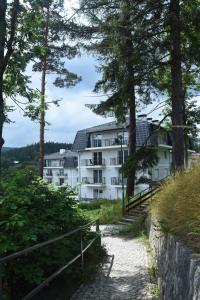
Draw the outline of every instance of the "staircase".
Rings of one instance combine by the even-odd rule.
[[[157,186],[148,188],[137,194],[126,204],[125,209],[125,214],[123,218],[118,222],[118,224],[125,225],[132,224],[141,220],[144,219],[148,211],[148,207],[150,202],[152,198],[156,193],[160,191],[160,185],[165,181],[167,177],[160,180],[157,184]]]

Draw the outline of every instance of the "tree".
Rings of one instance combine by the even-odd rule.
[[[182,78],[182,68],[181,63],[182,65],[181,42],[181,32],[180,9],[180,0],[171,0],[170,3],[169,14],[170,12],[170,27],[171,49],[170,53],[171,57],[171,92],[172,112],[173,140],[172,138],[173,148],[173,154],[174,164],[175,170],[181,171],[184,167],[184,115],[183,109],[184,105],[183,85]]]
[[[1,153],[4,142],[3,135],[3,125],[5,121],[5,106],[3,92],[3,78],[10,59],[13,52],[13,47],[16,34],[17,20],[17,19],[19,12],[19,0],[14,0],[12,4],[12,8],[10,12],[10,19],[9,38],[7,38],[8,31],[7,26],[7,21],[6,16],[8,9],[7,4],[7,0],[2,0],[0,4],[0,171],[1,169]]]
[[[94,43],[88,48],[96,53],[99,57],[101,64],[99,69],[102,74],[102,79],[96,85],[95,92],[103,91],[105,94],[110,93],[106,101],[102,101],[99,105],[92,105],[90,106],[95,113],[103,115],[110,111],[114,112],[119,121],[125,121],[128,114],[129,134],[129,157],[134,157],[136,152],[136,104],[140,102],[148,103],[150,100],[150,86],[149,82],[150,70],[157,65],[162,58],[159,54],[155,56],[155,48],[158,42],[152,38],[160,29],[159,22],[159,14],[152,11],[152,17],[150,20],[148,16],[149,7],[143,4],[140,5],[137,1],[97,1],[90,1],[86,9],[86,13],[90,21],[95,28],[94,33]],[[134,192],[135,175],[134,168],[130,168],[127,174],[127,186],[126,194],[129,198]]]
[[[65,187],[58,190],[54,188],[35,176],[31,168],[24,170],[19,170],[11,173],[8,179],[2,182],[2,193],[0,197],[1,206],[0,211],[0,256],[2,257],[34,245],[56,237],[66,233],[88,222],[80,213],[73,198],[74,193],[69,187]],[[24,295],[50,275],[63,266],[80,252],[80,235],[73,235],[57,243],[42,248],[38,251],[36,250],[9,263],[4,266],[2,285],[3,298],[16,299],[22,299]],[[83,229],[83,241],[84,245],[89,243],[94,234],[87,229]],[[72,276],[76,276],[81,273],[79,268],[74,267],[73,270],[67,269],[66,274]],[[97,250],[95,246],[91,253],[94,257]]]
[[[69,43],[69,33],[72,29],[71,26],[66,17],[64,7],[64,0],[39,0],[35,2],[35,11],[40,15],[42,19],[40,31],[36,45],[34,48],[36,62],[33,66],[33,70],[41,72],[41,80],[39,112],[40,126],[40,155],[39,172],[41,177],[43,177],[44,157],[44,140],[45,118],[45,112],[48,106],[48,101],[46,101],[46,81],[49,74],[56,76],[53,84],[57,87],[61,88],[73,86],[82,80],[76,74],[69,72],[65,65],[65,58],[71,59],[76,56],[78,51],[75,44],[70,46]],[[53,103],[57,103],[57,99],[52,99]]]
[[[26,99],[26,104],[29,102],[33,102],[37,94],[30,86],[30,78],[24,74],[27,65],[31,58],[30,51],[32,48],[32,44],[36,37],[40,21],[37,16],[33,12],[31,8],[31,1],[26,1],[21,4],[19,0],[14,0],[10,2],[3,0],[0,4],[0,171],[1,169],[1,153],[4,142],[3,135],[3,125],[7,120],[8,122],[7,113],[10,109],[6,103],[7,98],[12,99],[16,105],[20,106],[21,101],[16,100],[18,95]]]

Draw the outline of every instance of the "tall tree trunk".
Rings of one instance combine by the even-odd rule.
[[[42,178],[43,177],[44,159],[44,139],[45,121],[45,88],[46,72],[46,68],[45,63],[42,69],[41,87],[41,104],[40,121],[40,151],[39,149],[40,155],[39,170],[39,174]]]
[[[42,61],[42,67],[41,86],[41,101],[40,124],[40,141],[39,160],[39,173],[40,177],[43,177],[44,159],[44,140],[45,120],[45,97],[46,79],[47,59],[47,53],[46,53]],[[48,45],[49,25],[49,6],[47,9],[47,13],[46,20],[44,36],[44,40],[43,44],[47,51]]]
[[[124,61],[125,68],[124,81],[124,88],[125,86],[124,93],[125,101],[128,101],[129,117],[129,156],[135,155],[136,149],[136,119],[135,96],[135,90],[134,67],[134,58],[133,40],[131,28],[131,22],[132,24],[131,15],[131,0],[122,1],[122,7],[121,5],[122,13],[122,30],[121,28],[122,36],[122,42],[123,40],[122,46],[121,57]],[[126,197],[129,198],[134,194],[135,177],[135,173],[129,173],[127,177]]]
[[[1,0],[0,3],[0,179],[1,177],[1,158],[2,148],[4,143],[3,134],[3,126],[5,119],[4,109],[5,109],[4,105],[3,92],[3,77],[5,68],[4,67],[4,53],[5,49],[6,33],[6,15],[7,1],[5,0]]]
[[[183,93],[182,76],[182,69],[181,64],[182,60],[181,53],[181,32],[180,9],[180,0],[171,0],[170,5],[170,20],[171,42],[171,67],[172,89],[172,114],[173,136],[173,148],[174,168],[175,170],[182,171],[184,168],[184,131],[183,127],[184,123],[183,111],[184,97]]]
[[[132,92],[130,104],[129,121],[129,155],[131,156],[135,155],[136,149],[136,118],[135,99],[135,90],[133,85],[131,90]],[[134,195],[135,179],[135,171],[134,173],[128,174],[127,180],[126,197],[129,198]]]

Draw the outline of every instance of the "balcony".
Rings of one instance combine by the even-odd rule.
[[[43,175],[45,176],[44,177],[48,178],[52,178],[53,176],[53,174],[51,173],[47,173]]]
[[[111,180],[111,185],[116,186],[122,186],[122,178],[120,177],[112,177]],[[128,179],[124,178],[124,185],[127,185],[127,180]]]
[[[105,167],[105,159],[98,160],[90,159],[84,159],[81,161],[81,165],[86,167],[89,168],[100,168]]]
[[[106,179],[105,177],[99,178],[92,178],[88,177],[84,177],[82,178],[82,182],[84,185],[93,186],[104,186],[106,183]]]
[[[90,148],[120,148],[121,146],[121,142],[120,140],[116,138],[111,138],[113,139],[105,139],[93,140],[92,139]],[[128,143],[128,139],[123,139],[122,142],[122,147],[127,147]]]
[[[68,176],[68,174],[64,174],[59,173],[55,174],[58,176],[56,177],[63,178],[67,178]]]
[[[111,158],[110,161],[110,165],[112,166],[121,167],[122,165],[122,159],[121,159],[117,157],[113,157],[115,158]]]

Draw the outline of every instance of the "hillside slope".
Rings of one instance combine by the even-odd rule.
[[[32,163],[36,164],[38,163],[39,155],[39,143],[34,143],[36,144],[28,145],[24,147],[9,149],[9,152],[5,147],[2,156],[2,166],[3,168],[7,168],[13,165],[15,161],[19,161],[21,163],[25,163],[32,164]],[[45,145],[45,154],[48,154],[53,153],[59,151],[59,149],[71,149],[72,145],[73,144],[62,143],[46,142]]]

